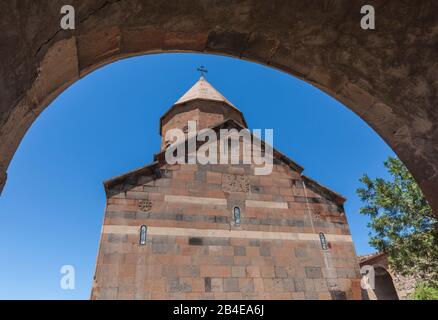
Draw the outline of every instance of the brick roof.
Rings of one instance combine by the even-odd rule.
[[[368,262],[383,255],[385,255],[385,253],[379,252],[375,252],[370,254],[365,255],[357,256],[357,259],[360,264],[366,262]]]

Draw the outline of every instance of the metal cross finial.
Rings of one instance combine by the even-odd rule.
[[[201,76],[203,77],[205,73],[208,73],[208,71],[206,67],[205,66],[201,66],[197,68],[197,71],[201,72]]]

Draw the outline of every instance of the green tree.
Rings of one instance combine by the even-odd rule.
[[[388,254],[388,261],[392,269],[401,275],[418,277],[429,286],[438,287],[438,225],[437,220],[416,182],[405,166],[399,159],[390,157],[384,164],[391,176],[389,181],[380,178],[372,179],[366,174],[360,180],[364,186],[356,191],[365,205],[359,210],[363,214],[369,216],[371,221],[368,225],[371,229],[370,236],[370,245],[380,251]]]
[[[412,293],[411,298],[411,299],[416,300],[438,300],[438,288],[434,287],[427,286],[427,285],[423,283],[419,283],[416,287],[414,292]]]

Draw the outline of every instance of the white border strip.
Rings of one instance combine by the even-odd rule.
[[[218,205],[227,206],[227,200],[222,198],[215,198],[197,197],[189,196],[169,195],[165,195],[165,201],[175,203],[197,204],[202,205]],[[245,203],[246,207],[259,208],[284,209],[288,209],[288,203],[286,202],[261,201],[255,200],[246,200]]]
[[[319,234],[309,233],[270,232],[260,231],[231,230],[215,229],[204,229],[182,228],[156,227],[150,226],[147,231],[148,235],[173,236],[199,237],[232,238],[255,239],[280,240],[316,241],[320,241]],[[103,234],[139,234],[140,226],[105,225],[103,229]],[[352,237],[349,235],[325,234],[328,241],[352,242]]]
[[[169,195],[165,195],[165,201],[168,202],[186,203],[191,204],[212,205],[227,205],[227,201],[226,199],[218,198],[211,198],[195,197],[185,196]]]
[[[288,203],[286,202],[274,202],[266,201],[250,200],[246,200],[245,205],[246,203],[246,207],[261,208],[265,208],[284,209],[288,209]]]

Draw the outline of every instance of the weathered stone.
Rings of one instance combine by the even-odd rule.
[[[294,280],[294,286],[297,292],[298,291],[305,291],[305,283],[304,279],[296,278]]]
[[[211,284],[211,279],[210,277],[206,277],[205,279],[204,277],[205,285],[205,292],[211,292],[212,289]]]
[[[276,266],[275,269],[275,277],[278,278],[286,278],[288,277],[285,267],[280,266]]]
[[[246,193],[249,192],[250,185],[247,177],[243,175],[227,174],[223,174],[222,177],[222,188],[224,192],[242,192]]]
[[[246,252],[245,247],[241,246],[237,246],[235,247],[234,248],[234,255],[237,256],[245,256],[246,254]]]
[[[239,292],[239,280],[236,278],[228,278],[224,279],[224,292]]]
[[[346,292],[338,290],[331,290],[330,293],[332,300],[345,300],[347,299]]]
[[[260,255],[263,256],[270,256],[271,252],[270,251],[270,246],[265,245],[261,245],[259,251],[260,249]]]
[[[323,277],[321,268],[319,267],[305,267],[306,277],[309,279],[318,279]]]
[[[207,9],[200,1],[194,1],[182,8],[177,8],[170,3],[160,6],[154,5],[154,1],[99,1],[82,1],[77,13],[80,27],[73,32],[59,29],[59,7],[50,2],[17,6],[10,2],[2,3],[0,12],[6,28],[0,36],[0,42],[9,50],[2,50],[0,124],[0,163],[7,167],[22,137],[35,118],[30,109],[41,111],[71,83],[100,66],[133,54],[184,50],[225,54],[270,65],[312,83],[345,104],[370,124],[396,152],[413,174],[436,212],[438,207],[437,126],[437,95],[436,71],[428,66],[434,66],[436,39],[430,31],[437,27],[433,14],[437,11],[437,3],[432,0],[424,1],[417,6],[396,2],[382,5],[377,1],[378,25],[376,30],[362,30],[359,26],[361,1],[340,1],[329,5],[317,2],[302,6],[299,2],[281,1],[272,6],[269,2],[247,1],[243,10],[241,3],[220,3]],[[394,17],[398,17],[410,23],[394,23]],[[37,17],[43,11],[45,17]]]
[[[98,292],[115,287],[120,289],[116,298],[179,299],[248,299],[332,298],[327,290],[339,290],[348,292],[348,299],[357,296],[361,289],[357,284],[359,274],[347,222],[339,212],[329,214],[328,205],[336,205],[343,209],[343,198],[302,174],[302,168],[284,156],[275,164],[271,175],[260,177],[254,175],[254,164],[213,166],[187,165],[168,166],[157,154],[155,163],[106,181],[107,207],[96,271],[96,280],[93,286],[93,300],[107,296]],[[188,90],[196,96],[201,94],[203,100],[186,102],[165,116],[161,124],[165,132],[169,123],[179,123],[196,116],[197,121],[213,125],[233,107],[210,85],[204,90]],[[292,201],[292,193],[285,197],[277,195],[280,189],[290,190],[290,177],[299,177],[308,184],[309,199],[324,198],[328,203],[309,201],[308,206],[318,205],[323,223],[319,225],[330,237],[334,250],[321,252],[319,237],[311,228],[311,219],[302,224],[294,223],[304,219],[308,212],[303,204]],[[264,187],[259,194],[251,194],[234,189],[230,192],[223,192],[221,183],[224,176],[240,176]],[[238,128],[241,124],[228,120],[212,128]],[[242,218],[238,226],[234,224],[233,210],[236,206],[241,208]],[[138,205],[148,207],[147,199],[154,202],[149,212],[140,212]],[[139,228],[147,225],[147,241],[143,242]],[[211,94],[222,102],[205,101]],[[319,267],[328,263],[334,266],[323,270]],[[200,87],[208,85],[204,79]],[[173,174],[166,176],[166,169]],[[235,118],[243,122],[243,116]],[[191,94],[184,97],[190,100]],[[157,188],[151,190],[145,186]]]
[[[191,285],[187,283],[180,281],[179,277],[174,279],[170,279],[168,284],[169,292],[190,292],[191,290]]]
[[[307,252],[306,249],[302,248],[294,248],[294,252],[296,257],[298,258],[305,257],[307,256]]]

